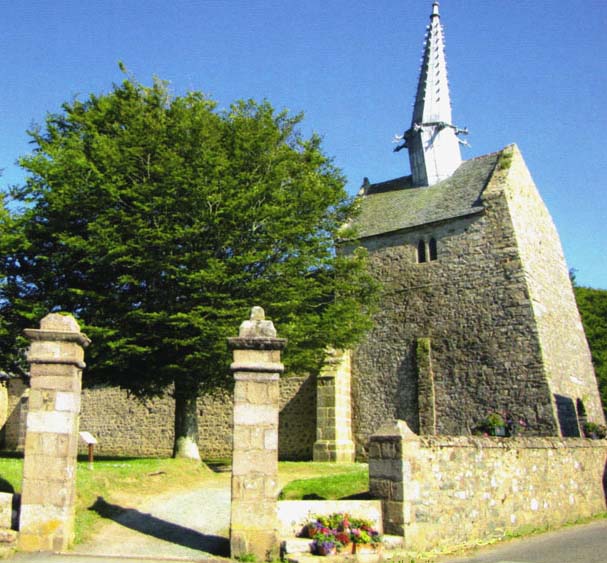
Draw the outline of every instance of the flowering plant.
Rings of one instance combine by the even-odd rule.
[[[319,554],[327,553],[334,548],[341,550],[351,544],[381,544],[382,538],[378,531],[373,528],[368,520],[350,518],[349,515],[341,513],[335,513],[328,516],[319,516],[305,526],[302,533],[303,536],[308,537],[314,540],[314,551]]]
[[[527,429],[527,422],[522,417],[516,421],[511,412],[506,411],[502,413],[492,412],[479,422],[472,432],[477,435],[508,437],[514,437],[518,429]]]
[[[585,422],[583,425],[583,432],[585,437],[596,439],[603,439],[607,437],[607,427],[603,425],[590,422]]]

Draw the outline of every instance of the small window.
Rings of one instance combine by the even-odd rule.
[[[437,259],[437,244],[436,239],[432,238],[431,238],[429,242],[429,255],[430,261],[433,261]]]
[[[421,239],[418,243],[417,249],[418,255],[418,263],[423,263],[427,261],[426,252],[426,248],[425,241]]]

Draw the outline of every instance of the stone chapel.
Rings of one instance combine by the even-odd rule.
[[[354,222],[359,238],[342,243],[345,252],[359,245],[368,249],[371,270],[383,287],[381,306],[371,331],[355,351],[331,354],[320,375],[289,375],[280,379],[279,452],[281,459],[313,459],[321,461],[347,461],[365,457],[369,437],[388,420],[401,419],[417,434],[468,435],[491,412],[507,412],[517,421],[523,421],[528,435],[579,436],[584,420],[605,423],[591,360],[557,231],[516,145],[462,162],[458,136],[467,132],[453,125],[439,6],[435,0],[432,7],[411,123],[396,150],[408,152],[412,174],[378,183],[365,182],[359,193],[361,213]],[[169,394],[141,403],[119,388],[94,387],[83,390],[80,428],[96,436],[98,455],[172,455],[174,400]],[[229,457],[232,446],[232,400],[227,391],[199,398],[199,449],[204,459]],[[0,448],[22,451],[29,390],[28,381],[16,378],[4,381],[0,375]]]
[[[466,161],[461,160],[459,135],[468,132],[453,125],[439,5],[435,0],[426,34],[423,59],[410,127],[405,131],[399,148],[408,150],[411,175],[376,183],[365,182],[359,193],[361,213],[354,223],[360,239],[346,243],[348,248],[360,244],[368,250],[372,272],[383,285],[382,305],[371,332],[352,355],[352,383],[353,435],[359,454],[370,436],[386,419],[403,419],[417,434],[469,434],[476,424],[492,412],[507,412],[527,425],[527,432],[534,435],[579,436],[581,423],[586,419],[603,423],[604,419],[589,350],[574,297],[558,233],[516,145]]]

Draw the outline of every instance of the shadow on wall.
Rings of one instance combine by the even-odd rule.
[[[168,542],[203,552],[225,557],[229,556],[229,539],[224,537],[212,535],[206,535],[196,531],[158,518],[134,509],[128,509],[115,504],[108,503],[102,497],[98,497],[96,501],[89,509],[103,517],[114,521],[130,529]]]
[[[27,396],[23,396],[19,400],[9,414],[5,423],[3,430],[3,447],[9,450],[22,450],[24,445],[25,418],[27,413],[27,408],[28,400]]]
[[[412,431],[418,434],[420,433],[419,422],[418,379],[418,373],[415,356],[416,346],[416,342],[412,341],[407,348],[405,357],[403,357],[398,367],[398,382],[397,399],[395,419],[400,420],[404,420]]]
[[[603,476],[603,487],[605,498],[605,502],[607,506],[607,462],[606,462],[604,471]]]
[[[557,410],[557,414],[562,436],[565,437],[580,437],[580,430],[577,411],[574,401],[569,397],[556,394],[554,396]]]
[[[313,446],[316,439],[316,376],[310,376],[304,379],[297,376],[288,377],[282,376],[281,381],[281,388],[293,385],[299,386],[296,392],[287,402],[281,405],[279,419],[279,459],[285,461],[306,461],[312,459]]]

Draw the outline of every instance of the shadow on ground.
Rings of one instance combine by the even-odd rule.
[[[133,530],[162,540],[189,548],[220,556],[229,556],[229,540],[224,537],[204,534],[188,528],[158,518],[150,514],[144,513],[134,509],[126,508],[106,502],[103,497],[99,497],[89,509],[103,517],[114,521]]]
[[[13,493],[15,492],[14,488],[11,483],[4,479],[4,478],[0,477],[0,492]]]

